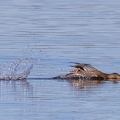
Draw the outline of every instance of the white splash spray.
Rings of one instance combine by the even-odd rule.
[[[30,72],[33,67],[33,65],[31,61],[27,59],[22,59],[20,60],[12,61],[8,61],[0,64],[0,80],[17,80],[26,79],[30,73]]]

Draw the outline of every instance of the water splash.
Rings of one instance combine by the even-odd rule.
[[[30,72],[33,67],[33,65],[31,61],[27,59],[19,59],[21,60],[11,61],[7,61],[0,64],[0,80],[19,80],[26,79],[30,73]]]

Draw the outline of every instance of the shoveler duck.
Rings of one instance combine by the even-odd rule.
[[[87,64],[75,63],[75,65],[71,67],[75,67],[76,69],[75,71],[71,71],[69,74],[64,75],[60,75],[54,78],[63,79],[82,79],[97,80],[106,80],[115,79],[120,80],[120,75],[117,73],[112,73],[110,74],[104,73],[98,70],[89,64]]]

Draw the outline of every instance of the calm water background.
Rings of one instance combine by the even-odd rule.
[[[36,120],[79,120],[77,119],[86,120],[102,120],[120,120],[120,83],[105,82],[105,83],[94,85],[80,87],[76,87],[70,81],[65,81],[45,79],[64,73],[68,73],[72,69],[70,66],[72,62],[90,63],[99,69],[105,72],[116,72],[120,73],[120,57],[119,53],[120,47],[120,0],[76,0],[19,0],[5,0],[0,2],[0,62],[19,60],[17,59],[27,58],[33,61],[34,66],[27,80],[21,81],[0,81],[0,120]]]

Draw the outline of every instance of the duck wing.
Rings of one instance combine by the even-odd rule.
[[[75,63],[75,65],[71,67],[79,68],[86,71],[96,70],[96,68],[95,68],[89,64],[87,64]]]

